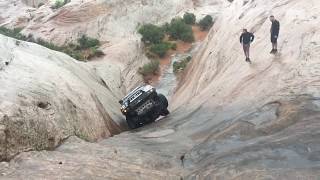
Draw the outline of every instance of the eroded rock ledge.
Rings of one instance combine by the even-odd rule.
[[[9,159],[19,152],[33,150],[54,149],[64,139],[70,136],[74,135],[89,141],[95,141],[120,133],[123,129],[120,122],[121,117],[117,108],[117,99],[111,91],[105,87],[98,77],[82,67],[82,63],[77,62],[73,59],[61,53],[52,51],[40,46],[30,43],[22,42],[2,36],[0,36],[1,57],[0,84],[1,89],[0,94],[0,133],[2,134],[0,142],[0,158],[3,160]]]

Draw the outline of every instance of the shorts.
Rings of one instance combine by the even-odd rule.
[[[273,43],[277,43],[277,39],[279,39],[274,36],[271,36],[271,42]]]
[[[248,44],[243,44],[243,50],[245,51],[249,51],[250,47],[250,43]]]

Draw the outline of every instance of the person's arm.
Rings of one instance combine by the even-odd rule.
[[[272,36],[276,37],[277,38],[279,34],[280,24],[278,21],[275,21],[272,26]]]
[[[278,37],[280,29],[280,24],[278,20],[277,23],[275,35],[276,36]]]
[[[255,37],[253,33],[251,33],[251,39],[250,37],[251,41],[252,42],[253,42]]]
[[[242,43],[243,39],[243,34],[241,34],[240,39],[240,43]]]

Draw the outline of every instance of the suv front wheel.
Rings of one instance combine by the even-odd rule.
[[[127,116],[126,119],[128,126],[130,129],[135,129],[140,127],[140,124],[138,123],[139,121],[139,117],[135,116]]]
[[[160,115],[165,116],[167,116],[169,113],[170,115],[170,113],[167,108],[168,108],[168,101],[166,97],[162,94],[158,94],[158,96],[160,104],[161,109],[160,114]]]

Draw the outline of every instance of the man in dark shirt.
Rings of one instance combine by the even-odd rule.
[[[251,62],[250,59],[250,43],[253,42],[254,38],[254,35],[251,33],[246,30],[248,29],[243,29],[243,32],[240,37],[240,42],[243,46],[244,54],[245,52],[246,60],[247,62]]]
[[[277,40],[279,36],[280,26],[280,24],[278,20],[277,21],[273,15],[271,15],[270,18],[270,20],[272,23],[270,31],[271,35],[272,49],[270,53],[273,54],[277,53],[278,52],[277,47]]]

